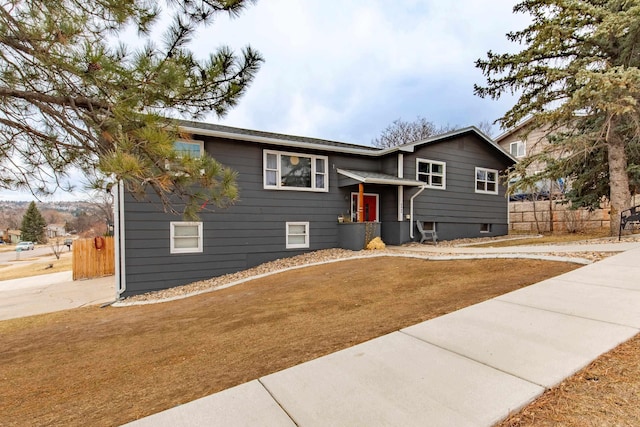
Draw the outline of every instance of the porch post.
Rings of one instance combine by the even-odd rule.
[[[364,222],[364,185],[363,183],[359,183],[358,205],[358,222]]]

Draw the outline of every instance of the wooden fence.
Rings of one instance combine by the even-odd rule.
[[[99,237],[94,239],[78,239],[74,241],[73,246],[72,264],[73,276],[73,280],[87,279],[111,275],[115,273],[114,237]]]

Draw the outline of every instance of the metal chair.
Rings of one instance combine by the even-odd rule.
[[[436,245],[438,240],[437,234],[435,230],[425,230],[423,226],[423,222],[418,220],[416,223],[417,228],[421,236],[420,243],[422,244],[425,240],[430,239],[431,239],[434,245]]]

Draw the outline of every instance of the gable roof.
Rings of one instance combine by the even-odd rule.
[[[477,136],[494,150],[511,162],[516,163],[517,161],[512,155],[501,147],[497,143],[474,126],[470,126],[468,127],[433,136],[422,140],[402,145],[396,148],[402,151],[412,152],[421,146],[426,145],[443,142],[443,141],[467,134]]]
[[[533,120],[533,116],[529,116],[517,124],[513,127],[507,130],[495,138],[495,141],[498,143],[503,140],[530,124]]]
[[[180,128],[185,131],[194,134],[254,142],[259,143],[291,147],[315,149],[325,151],[344,152],[356,154],[363,154],[378,153],[380,149],[373,147],[346,143],[322,139],[297,136],[239,128],[199,122],[179,120],[178,123]]]
[[[253,142],[263,144],[327,151],[365,156],[378,157],[400,152],[412,153],[421,146],[442,142],[455,137],[466,135],[475,135],[507,160],[514,163],[516,159],[491,139],[474,126],[468,127],[438,135],[422,140],[384,149],[374,147],[327,140],[246,129],[193,121],[177,120],[179,127],[184,131],[192,134]]]

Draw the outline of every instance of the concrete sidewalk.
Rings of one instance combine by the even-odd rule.
[[[0,321],[16,318],[76,308],[88,305],[95,305],[115,301],[115,294],[114,275],[95,279],[72,281],[72,271],[67,271],[16,279],[0,281]]]
[[[579,269],[502,296],[226,390],[128,424],[136,427],[155,426],[369,426],[373,425],[432,426],[490,426],[533,400],[545,390],[571,375],[599,356],[640,332],[640,248],[633,249]]]
[[[430,244],[399,246],[387,246],[387,249],[405,252],[414,252],[424,254],[438,254],[442,253],[453,254],[514,254],[563,253],[567,254],[585,252],[621,252],[631,250],[636,248],[640,248],[640,242],[632,242],[608,243],[574,244],[534,245],[518,246],[494,247],[454,246],[434,245]]]

